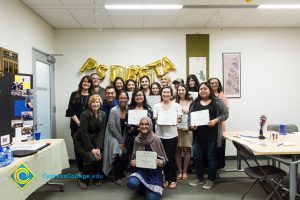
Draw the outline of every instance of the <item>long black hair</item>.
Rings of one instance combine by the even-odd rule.
[[[220,80],[218,78],[212,77],[214,78],[211,78],[206,82],[210,83],[210,81],[214,79],[217,80],[219,86],[218,87],[218,93],[223,92],[223,87]]]
[[[199,84],[198,78],[197,78],[195,74],[191,74],[187,76],[187,79],[186,84],[190,92],[191,91],[197,91]],[[195,86],[194,87],[190,87],[189,85],[189,81],[190,79],[194,80],[195,84]]]
[[[149,107],[147,103],[146,95],[145,94],[142,89],[139,89],[137,90],[132,93],[132,97],[130,105],[128,107],[129,109],[133,109],[135,108],[137,104],[135,100],[135,98],[138,92],[142,92],[144,99],[143,104],[143,108],[146,109]]]
[[[93,85],[89,75],[86,75],[82,77],[78,85],[78,88],[76,94],[74,98],[74,102],[72,103],[74,103],[76,98],[80,97],[81,95],[82,89],[83,91],[82,85],[84,81],[88,80],[89,84],[90,82],[90,87],[88,91],[89,95],[91,94],[92,90],[92,85]]]
[[[203,85],[207,86],[210,91],[209,99],[213,101],[215,101],[215,96],[211,87],[209,83],[207,82],[203,82],[199,84],[198,89],[198,93],[199,91],[201,86]],[[196,101],[200,101],[202,99],[200,95],[199,94],[196,100]]]
[[[179,87],[181,87],[185,88],[186,92],[184,99],[187,100],[191,100],[191,98],[189,94],[189,91],[186,85],[181,83],[180,83],[177,89],[176,90],[176,103],[179,103],[180,101],[180,96],[178,95],[178,91]]]
[[[153,85],[156,85],[159,89],[159,95],[161,90],[161,85],[157,82],[153,82],[150,86],[150,95],[155,95],[152,93],[152,89]]]

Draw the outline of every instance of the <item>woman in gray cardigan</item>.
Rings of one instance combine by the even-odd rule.
[[[128,100],[129,98],[127,92],[121,90],[117,97],[118,101],[118,105],[112,108],[110,112],[109,118],[106,129],[104,144],[104,154],[103,167],[103,171],[107,176],[113,167],[114,171],[115,177],[115,183],[119,185],[126,185],[125,177],[125,173],[124,173],[129,161],[128,160],[127,150],[125,145],[127,136],[127,131],[125,131],[125,119],[127,107]]]
[[[86,190],[90,178],[92,178],[96,186],[101,186],[100,180],[103,176],[101,167],[104,138],[106,122],[106,114],[100,110],[102,106],[102,100],[99,95],[95,94],[90,97],[88,101],[88,105],[89,109],[85,110],[80,117],[80,126],[77,132],[75,133],[73,138],[75,150],[82,156],[83,160],[83,165],[82,176],[79,182],[79,187]]]

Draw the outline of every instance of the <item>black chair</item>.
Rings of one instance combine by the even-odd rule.
[[[267,199],[269,199],[275,194],[276,194],[278,198],[282,200],[281,194],[278,192],[278,188],[281,186],[281,182],[283,178],[283,177],[287,175],[286,172],[278,168],[271,165],[260,165],[251,149],[247,146],[234,140],[232,141],[237,150],[237,152],[245,161],[248,166],[248,167],[244,169],[244,171],[250,178],[255,179],[256,179],[254,183],[251,186],[248,191],[247,190],[241,199],[244,199],[245,197],[251,190],[255,185],[256,183],[260,183],[260,184],[268,196]],[[248,161],[250,159],[254,161],[256,165],[250,165]],[[272,192],[269,192],[267,188],[266,187],[266,182],[271,188]]]

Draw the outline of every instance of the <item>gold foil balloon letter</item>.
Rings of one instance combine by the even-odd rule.
[[[100,65],[96,67],[96,72],[99,76],[100,80],[104,79],[106,75],[106,71],[108,70],[107,66],[103,65],[100,64]]]
[[[139,70],[139,66],[137,66],[131,65],[126,71],[126,78],[125,80],[131,79],[135,81],[137,81],[137,77],[140,69]]]
[[[92,70],[96,68],[97,67],[97,63],[94,59],[90,58],[88,58],[86,62],[84,64],[80,69],[80,73],[81,73],[88,70]]]
[[[167,57],[163,57],[162,59],[162,63],[161,61],[163,68],[164,74],[165,74],[171,71],[175,71],[176,69],[174,65]]]
[[[116,77],[120,77],[124,79],[126,72],[126,68],[122,66],[116,65],[111,65],[110,68],[110,82],[113,82],[114,81]]]

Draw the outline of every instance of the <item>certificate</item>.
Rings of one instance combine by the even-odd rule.
[[[156,152],[148,151],[136,151],[136,167],[142,168],[155,169],[157,168],[156,159],[157,161],[157,154]]]
[[[152,96],[147,95],[146,97],[147,101],[147,104],[152,108],[154,108],[154,105],[161,102],[161,96],[159,95],[150,95]]]
[[[147,110],[129,110],[128,113],[128,124],[133,125],[138,125],[140,123],[140,119],[143,117],[147,117]]]
[[[197,98],[199,94],[197,93],[199,92],[194,92],[190,91],[189,94],[193,99],[194,100]]]
[[[157,124],[160,125],[177,125],[177,112],[175,111],[166,111],[160,110],[158,113]]]
[[[182,117],[182,122],[177,124],[177,128],[182,129],[188,129],[188,114],[184,114]]]
[[[197,126],[208,125],[209,120],[210,122],[209,115],[209,110],[207,109],[205,110],[198,111],[194,112],[191,112],[191,126]]]

